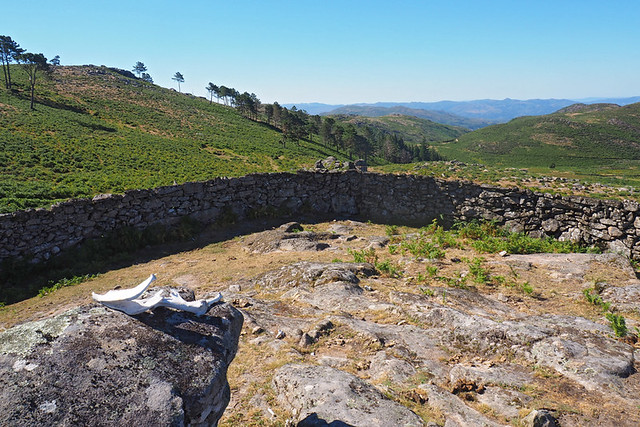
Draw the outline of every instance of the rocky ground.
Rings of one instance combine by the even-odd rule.
[[[244,235],[105,273],[89,282],[1,309],[0,325],[7,327],[21,321],[38,319],[89,301],[90,293],[135,284],[154,272],[162,285],[187,286],[200,295],[217,290],[245,316],[237,354],[228,371],[232,399],[219,425],[355,425],[359,426],[422,425],[597,425],[640,425],[640,380],[635,326],[639,326],[640,284],[628,260],[615,254],[491,254],[475,252],[469,239],[428,237],[413,229],[347,221],[311,224],[290,223],[267,231]],[[406,249],[422,239],[440,250],[417,255]],[[617,332],[621,332],[620,317],[626,321],[627,336],[617,337],[611,319],[617,319]]]

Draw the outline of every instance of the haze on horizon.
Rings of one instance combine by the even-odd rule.
[[[188,1],[180,3],[164,1],[125,1],[97,2],[33,0],[25,4],[11,1],[3,9],[0,33],[10,36],[29,52],[42,52],[49,58],[59,54],[63,65],[98,64],[131,70],[136,61],[144,62],[156,85],[176,87],[171,78],[177,70],[185,76],[181,91],[206,96],[205,86],[209,82],[256,94],[263,102],[347,104],[385,102],[428,102],[448,100],[618,97],[640,96],[640,51],[636,45],[640,37],[640,3],[628,0],[609,2],[582,0],[524,2],[455,0],[407,1],[398,4],[377,0],[302,2],[289,0],[228,2]]]

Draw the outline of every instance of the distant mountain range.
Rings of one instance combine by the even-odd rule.
[[[336,105],[317,103],[283,104],[288,108],[295,106],[306,111],[310,114],[321,114],[325,115],[342,114],[350,114],[376,117],[391,114],[404,114],[429,119],[440,123],[476,129],[492,124],[506,122],[514,118],[524,116],[535,116],[549,114],[568,106],[577,103],[591,104],[596,103],[608,103],[624,105],[640,102],[640,96],[619,98],[551,99],[541,99],[519,100],[512,99],[496,100],[489,99],[466,101],[410,102],[382,102],[370,104],[361,103],[348,105],[340,104]],[[465,122],[465,119],[474,119],[475,121]]]
[[[345,106],[336,109],[324,114],[333,116],[342,115],[349,115],[369,117],[380,117],[392,115],[396,115],[411,116],[449,126],[462,127],[467,129],[474,130],[493,124],[497,124],[501,122],[466,117],[438,110],[433,110],[410,108],[402,106],[383,107],[377,106]]]

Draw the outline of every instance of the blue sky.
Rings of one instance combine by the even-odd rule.
[[[305,102],[344,103],[388,101],[434,101],[443,100],[613,97],[640,96],[640,3],[636,0],[475,1],[439,0],[408,1],[346,0],[179,1],[115,0],[105,1],[25,0],[5,2],[0,19],[0,34],[9,35],[28,51],[43,53],[49,58],[59,54],[63,65],[95,64],[130,69],[137,60],[145,63],[155,82],[166,87],[176,87],[171,78],[178,70],[186,77],[181,91],[205,96],[208,82],[254,93],[264,102],[297,103]]]

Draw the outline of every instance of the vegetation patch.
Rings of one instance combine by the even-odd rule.
[[[97,276],[88,274],[81,276],[76,276],[69,278],[64,278],[56,282],[52,281],[48,282],[50,286],[44,287],[38,292],[39,297],[43,297],[54,292],[59,289],[65,287],[72,286],[80,284]]]

